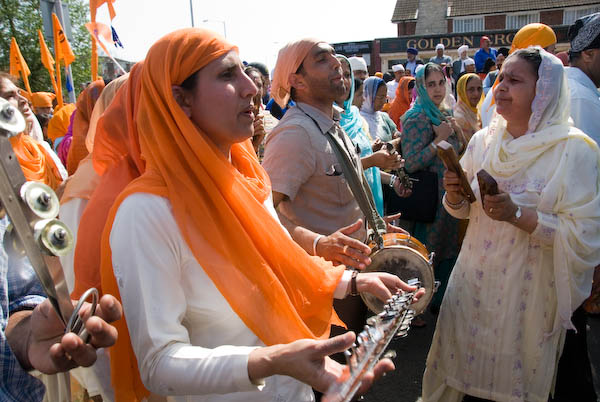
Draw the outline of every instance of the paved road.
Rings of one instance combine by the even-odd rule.
[[[425,361],[434,331],[436,317],[427,312],[424,317],[427,322],[427,326],[423,328],[412,328],[407,337],[393,341],[390,348],[396,351],[398,356],[394,361],[397,368],[395,372],[390,373],[379,381],[376,385],[365,397],[365,402],[414,402],[420,397],[422,376],[425,368]],[[600,316],[589,317],[588,324],[588,336],[589,352],[593,368],[597,393],[600,397]]]

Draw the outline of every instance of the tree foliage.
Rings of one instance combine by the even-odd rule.
[[[40,0],[0,0],[0,62],[0,71],[9,71],[9,60],[11,36],[15,37],[25,60],[31,71],[29,79],[32,91],[46,91],[53,92],[48,72],[42,64],[37,29],[43,30],[40,6]],[[91,77],[90,61],[91,51],[91,42],[89,33],[84,25],[89,19],[89,13],[88,2],[84,0],[62,0],[63,4],[68,4],[72,29],[73,39],[70,44],[76,57],[75,61],[71,64],[76,95],[83,83],[90,81]],[[66,81],[63,67],[62,71],[63,94],[66,99],[67,93],[65,85]],[[54,56],[54,46],[53,41],[47,41],[47,44]]]

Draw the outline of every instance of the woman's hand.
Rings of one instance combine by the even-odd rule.
[[[273,375],[284,375],[292,377],[312,387],[318,391],[325,393],[335,384],[343,382],[349,375],[349,368],[327,357],[332,354],[342,352],[351,347],[356,338],[352,331],[329,339],[322,340],[303,339],[286,344],[256,349],[250,353],[248,361],[248,376],[253,381],[266,378]],[[381,359],[372,371],[366,374],[357,395],[365,393],[376,379],[388,371],[394,370],[394,366],[390,359]]]
[[[370,273],[359,273],[356,277],[356,287],[358,292],[364,292],[369,293],[376,297],[384,303],[400,290],[408,292],[413,292],[417,290],[417,287],[408,285],[397,276],[395,275],[383,272],[372,272]],[[425,289],[420,288],[414,297],[414,303],[425,293]]]
[[[493,220],[510,222],[513,221],[518,207],[512,200],[508,193],[502,192],[496,195],[485,195],[483,200],[484,212]]]
[[[447,122],[443,122],[438,126],[433,125],[433,128],[435,135],[434,143],[436,144],[443,140],[447,140],[449,136],[453,133],[453,129],[451,124]]]
[[[412,193],[412,189],[408,188],[405,188],[402,183],[400,179],[396,179],[394,183],[394,189],[396,193],[399,197],[404,198],[409,197]]]
[[[253,124],[254,131],[253,133],[252,140],[253,146],[256,152],[258,151],[258,148],[262,142],[266,134],[264,126],[264,120],[262,115],[258,114],[255,118]]]
[[[465,195],[463,194],[462,189],[460,182],[459,176],[455,173],[446,169],[444,173],[443,180],[443,185],[446,192],[446,197],[447,201],[453,204],[458,204],[465,199]]]
[[[350,267],[354,267],[359,269],[363,269],[372,262],[368,256],[372,250],[368,246],[356,239],[349,236],[362,229],[363,225],[362,219],[360,219],[353,224],[340,229],[329,236],[323,236],[318,242],[316,246],[316,255],[321,257],[336,264],[343,264]]]
[[[375,152],[379,151],[384,145],[384,143],[379,139],[381,138],[376,138],[372,145],[372,151]]]

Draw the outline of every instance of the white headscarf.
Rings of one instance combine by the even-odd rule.
[[[507,121],[501,116],[496,114],[487,132],[490,139],[489,150],[481,167],[493,176],[507,179],[519,175],[553,147],[566,141],[564,152],[547,168],[554,169],[541,192],[537,210],[556,215],[558,220],[553,247],[553,265],[558,305],[553,332],[562,327],[572,330],[571,314],[590,294],[592,282],[593,268],[600,263],[600,149],[592,139],[569,124],[569,96],[567,81],[562,63],[558,58],[538,47],[542,58],[536,86],[536,95],[531,105],[532,110],[527,133],[515,139],[506,131]],[[580,161],[590,159],[596,162],[597,170],[585,173],[587,180],[585,186],[578,180]]]

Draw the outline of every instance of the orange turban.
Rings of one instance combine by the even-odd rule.
[[[308,38],[288,43],[279,51],[271,86],[271,94],[276,102],[281,108],[285,108],[290,99],[291,87],[289,80],[289,76],[296,72],[312,48],[323,41],[312,38]]]
[[[73,104],[65,104],[60,110],[56,111],[51,119],[48,124],[47,134],[49,139],[53,141],[53,142],[57,139],[66,135],[69,127],[71,115],[75,110],[76,106]]]
[[[551,27],[541,23],[531,23],[521,28],[515,35],[512,42],[511,48],[509,54],[519,49],[524,49],[531,46],[540,46],[545,48],[557,42],[556,36]]]
[[[89,153],[86,146],[85,142],[93,109],[105,85],[103,80],[98,80],[91,83],[79,96],[77,102],[77,106],[73,122],[73,138],[68,153],[66,167],[69,175],[74,174],[79,164]]]
[[[25,134],[20,134],[17,136],[9,138],[11,143],[25,177],[27,181],[34,181],[43,183],[56,190],[62,182],[62,176],[54,161],[43,146],[30,136]]]
[[[267,345],[286,343],[303,338],[328,338],[331,323],[341,324],[332,307],[333,295],[344,269],[307,254],[289,236],[263,205],[271,193],[270,179],[259,163],[249,140],[231,146],[231,162],[226,158],[209,137],[187,117],[172,95],[172,85],[179,85],[192,74],[236,48],[211,31],[191,28],[177,31],[164,37],[152,46],[144,62],[136,121],[143,158],[146,162],[146,171],[120,194],[110,212],[102,239],[102,286],[105,293],[120,295],[113,271],[109,237],[115,215],[121,202],[131,194],[141,192],[155,194],[169,199],[175,220],[185,240],[199,263],[232,308],[254,334]],[[127,332],[120,332],[116,345],[111,350],[111,365],[116,401],[132,401],[146,394],[141,384]]]
[[[47,92],[36,92],[32,94],[32,99],[31,99],[33,107],[52,107],[52,103],[56,96],[55,94]]]

